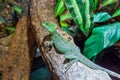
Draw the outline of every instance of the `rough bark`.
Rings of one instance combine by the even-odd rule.
[[[45,21],[52,21],[53,23],[57,23],[57,21],[54,16],[53,13],[54,15],[54,10],[55,0],[31,0],[31,12],[30,10],[31,14],[31,22],[33,26],[33,28],[36,33],[36,37],[38,45],[41,50],[42,55],[43,59],[49,67],[49,68],[52,73],[55,80],[59,80],[58,79],[57,75],[53,68],[51,64],[46,56],[45,54],[44,56],[44,50],[42,50],[41,45],[43,41],[43,40],[45,37],[45,36],[49,34],[47,30],[44,29],[41,25],[42,22]]]
[[[71,37],[68,34],[60,30],[59,26],[55,17],[54,14],[55,10],[54,12],[55,4],[55,0],[31,0],[31,5],[32,3],[31,10],[31,19],[33,27],[34,31],[35,29],[37,41],[42,54],[42,57],[48,66],[53,75],[54,80],[72,80],[74,77],[74,80],[81,80],[81,77],[85,76],[89,79],[90,76],[83,75],[85,74],[85,72],[79,71],[79,68],[81,68],[85,66],[86,67],[85,65],[81,67],[82,66],[78,66],[82,63],[78,62],[77,61],[78,65],[77,66],[71,67],[72,66],[76,64],[76,61],[75,63],[71,62],[64,64],[66,61],[63,55],[58,53],[52,45],[52,47],[48,47],[47,44],[49,44],[50,40],[50,37],[48,31],[44,29],[41,25],[42,22],[46,21],[50,21],[58,25],[58,26],[57,30],[61,33],[59,34],[63,34],[66,39],[70,39],[71,38],[71,42],[73,42]],[[103,77],[103,79],[99,79],[101,78],[99,77],[96,78],[94,74],[93,77],[95,78],[91,80],[98,80],[96,79],[103,80],[111,80],[108,75],[104,76],[102,74],[104,73],[101,73],[101,77]],[[72,75],[72,73],[76,73],[77,70],[77,74]],[[83,73],[84,74],[80,76],[77,75],[81,75],[79,74]],[[89,70],[85,69],[86,70],[88,71],[85,71],[89,73]],[[73,63],[73,65],[70,64]],[[91,72],[94,73],[94,72],[95,71]],[[104,78],[108,77],[107,78],[107,79]],[[84,80],[86,78],[82,79]],[[71,70],[70,72],[68,71]],[[88,69],[90,69],[89,67]]]
[[[29,20],[28,17],[22,17],[22,18],[18,23],[16,27],[16,32],[15,30],[14,36],[12,40],[12,42],[7,53],[1,54],[0,55],[0,72],[2,72],[2,80],[29,80],[30,71],[31,67],[31,64],[33,60],[36,46],[34,34],[32,30],[31,29],[31,25]]]

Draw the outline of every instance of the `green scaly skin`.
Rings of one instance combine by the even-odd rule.
[[[112,76],[113,76],[120,79],[120,74],[116,73],[112,71],[102,67],[92,62],[88,59],[81,53],[79,48],[75,45],[66,39],[61,35],[54,29],[54,32],[53,29],[51,33],[50,28],[51,25],[52,27],[52,23],[48,22],[47,22],[43,24],[43,28],[44,27],[47,29],[48,26],[49,28],[49,30],[52,36],[51,37],[52,41],[55,46],[57,50],[65,55],[65,58],[70,59],[76,59],[87,66],[95,70],[99,70],[104,71],[111,75]],[[49,23],[49,26],[48,25]]]

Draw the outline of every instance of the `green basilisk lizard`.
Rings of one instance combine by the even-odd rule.
[[[60,34],[57,32],[56,27],[58,27],[54,24],[50,22],[46,22],[48,21],[44,22],[43,21],[42,26],[48,30],[51,34],[51,39],[55,47],[59,52],[64,54],[65,58],[72,60],[75,59],[79,61],[85,65],[95,70],[101,70],[106,72],[112,76],[116,77],[120,79],[120,74],[116,73],[112,71],[102,67],[94,63],[88,59],[81,53],[79,48],[74,44],[66,39]]]

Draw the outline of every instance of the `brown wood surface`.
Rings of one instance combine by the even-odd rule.
[[[55,18],[54,14],[55,0],[31,0],[31,22],[33,26],[33,30],[34,29],[36,33],[36,37],[38,44],[39,48],[41,49],[42,57],[46,63],[49,67],[49,68],[52,73],[55,80],[59,80],[58,79],[57,75],[47,57],[45,53],[44,55],[45,52],[42,48],[43,38],[44,40],[45,36],[49,34],[47,30],[44,29],[41,25],[42,22],[45,21],[52,21],[54,23],[58,24],[56,19]]]
[[[22,19],[18,22],[14,36],[12,40],[12,42],[8,51],[6,54],[0,54],[0,70],[2,73],[2,80],[29,80],[30,73],[31,67],[32,62],[34,58],[36,45],[35,40],[34,34],[32,30],[31,29],[31,25],[28,17],[22,17]]]

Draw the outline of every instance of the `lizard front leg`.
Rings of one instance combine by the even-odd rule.
[[[70,62],[69,62],[67,67],[66,68],[66,72],[69,70],[72,65],[76,62],[78,62],[77,56],[72,53],[72,50],[68,51],[64,54],[64,56],[65,58],[70,60]]]

